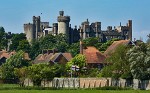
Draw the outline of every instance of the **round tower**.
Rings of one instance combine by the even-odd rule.
[[[69,35],[69,28],[70,16],[64,16],[64,11],[60,11],[59,14],[60,14],[57,19],[58,23],[58,34],[62,33],[63,34]]]

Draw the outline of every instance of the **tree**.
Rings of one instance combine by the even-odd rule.
[[[57,49],[59,53],[60,52],[66,52],[68,48],[68,45],[67,40],[65,35],[61,34],[54,36],[50,34],[46,36],[39,39],[40,47],[41,50],[46,49]]]
[[[132,74],[134,78],[139,79],[150,79],[150,53],[149,55],[150,51],[150,47],[145,45],[144,43],[139,46],[136,46],[131,49],[127,52],[128,59],[130,63],[130,67],[131,73]]]
[[[6,38],[7,33],[6,35],[5,30],[3,27],[0,27],[0,49],[7,49],[7,45],[8,41]]]
[[[59,51],[57,52],[66,52],[68,48],[69,45],[67,40],[68,40],[67,36],[63,34],[59,34],[55,36],[55,40],[56,42],[54,48],[55,48]]]
[[[55,36],[54,36],[50,34],[46,35],[48,36],[42,37],[39,39],[40,47],[41,50],[46,49],[53,49],[56,42],[55,40]]]
[[[117,48],[115,51],[111,56],[106,59],[108,61],[106,62],[110,62],[107,64],[113,64],[108,66],[107,66],[103,68],[102,72],[102,76],[106,77],[111,75],[111,77],[117,78],[121,77],[126,78],[130,78],[132,77],[127,75],[130,75],[129,64],[128,59],[127,61],[126,51],[129,49],[127,48],[129,47],[122,45],[118,47]],[[105,74],[108,73],[110,74]]]
[[[7,59],[6,63],[2,64],[1,68],[2,74],[2,78],[7,79],[15,79],[16,78],[14,74],[14,68],[20,68],[26,66],[30,65],[29,64],[29,62],[25,59],[24,58],[24,52],[21,50],[19,51],[15,54],[13,55],[8,59]]]
[[[17,78],[19,78],[20,83],[19,83],[22,88],[24,85],[24,81],[27,77],[27,72],[28,74],[27,67],[23,67],[21,68],[14,68],[14,73]]]
[[[61,43],[56,43],[55,48],[60,52],[66,52],[68,48],[69,45],[65,42],[59,42]]]
[[[33,64],[33,65],[28,67],[28,77],[33,80],[34,84],[40,86],[42,80],[51,80],[56,76],[58,76],[59,77],[61,73],[62,73],[64,69],[63,69],[58,65],[51,66],[48,64]]]
[[[31,43],[31,46],[29,54],[31,59],[34,60],[35,58],[36,57],[41,53],[42,49],[41,50],[39,41],[35,40],[34,39]]]
[[[119,39],[118,38],[114,38],[114,39],[108,41],[100,45],[102,46],[98,47],[99,51],[105,51],[114,41],[118,41]]]
[[[35,64],[33,65],[28,67],[28,72],[29,70],[28,75],[28,77],[33,80],[34,84],[40,86],[41,80],[43,79],[42,74],[44,73],[43,70],[44,69],[45,70],[48,68],[44,68],[47,66],[44,64]],[[46,73],[46,72],[45,71],[45,73]],[[50,72],[50,74],[51,74],[51,73]],[[49,74],[48,73],[48,75],[49,75]]]
[[[26,35],[23,33],[19,33],[21,34],[13,34],[12,36],[12,40],[11,38],[12,44],[10,46],[10,51],[17,50],[18,46],[19,46],[19,42],[23,40],[26,40]]]
[[[81,54],[77,54],[73,59],[66,64],[66,67],[69,71],[72,65],[74,65],[78,66],[80,69],[81,70],[86,64],[86,62],[85,64],[86,60],[85,56]]]
[[[18,42],[20,43],[19,44],[17,48],[17,51],[22,50],[29,53],[30,51],[30,45],[28,41],[26,40],[22,40]]]
[[[87,38],[83,40],[84,45],[87,46],[92,46],[98,43],[99,43],[99,38],[95,37],[89,37],[91,38]]]
[[[74,58],[78,53],[79,55],[80,50],[80,46],[79,42],[75,43],[74,43],[70,45],[67,51],[71,53]]]
[[[91,38],[87,38],[83,40],[83,43],[85,47],[88,46],[93,46],[97,48],[98,50],[99,48],[102,44],[99,39],[100,38],[94,37],[89,37]]]

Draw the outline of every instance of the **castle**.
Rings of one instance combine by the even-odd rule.
[[[56,35],[59,34],[63,34],[67,35],[68,39],[68,43],[73,43],[79,41],[79,39],[85,39],[91,37],[95,37],[99,38],[100,43],[101,42],[105,42],[114,38],[116,38],[124,40],[132,40],[132,20],[128,20],[128,22],[126,26],[122,26],[120,22],[120,26],[115,26],[113,29],[112,26],[108,26],[107,29],[108,30],[102,30],[101,27],[101,22],[95,22],[90,24],[88,20],[88,19],[84,22],[82,22],[81,27],[80,25],[78,29],[76,25],[73,29],[71,26],[70,21],[70,16],[64,16],[64,11],[59,11],[59,16],[57,18],[58,23],[53,23],[52,27],[49,26],[49,22],[41,22],[40,16],[37,17],[33,16],[33,23],[24,24],[24,31],[26,35],[28,41],[31,42],[33,39],[37,39],[43,36],[47,36],[45,35],[50,34]]]

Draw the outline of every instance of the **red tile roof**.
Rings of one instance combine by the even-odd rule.
[[[2,58],[6,58],[7,59],[11,57],[13,55],[17,53],[15,51],[9,52],[8,52],[4,50],[2,51],[0,51],[0,60]],[[27,53],[24,54],[24,59],[28,60],[32,60],[29,58],[29,54]]]
[[[0,60],[2,58],[6,58],[6,59],[10,57],[11,56],[17,52],[12,51],[14,52],[8,52],[4,50],[2,51],[0,51]]]
[[[87,47],[87,48],[83,50],[83,54],[84,54],[86,58],[86,62],[89,63],[103,63],[104,62],[106,57],[101,53],[100,52],[99,50],[94,47],[90,46],[91,47]]]
[[[72,57],[71,53],[63,53],[63,57],[64,55],[69,62],[72,58]]]
[[[56,59],[61,55],[62,55],[67,59],[65,60],[69,61],[73,58],[72,57],[71,53],[58,53],[52,54],[54,53],[46,54],[48,53],[44,54],[39,54],[35,59],[33,62],[34,64],[39,63],[46,63],[51,62],[49,61],[55,62]]]

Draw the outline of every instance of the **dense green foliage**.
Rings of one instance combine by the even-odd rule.
[[[42,50],[49,49],[55,49],[59,52],[66,52],[68,48],[69,44],[67,43],[67,39],[65,35],[61,34],[54,36],[50,34],[44,37],[42,37],[38,40],[33,40],[33,42],[31,44],[31,49],[29,53],[32,60],[33,59],[39,54],[42,53]]]
[[[130,48],[123,46],[118,47],[112,55],[108,58],[107,59],[108,63],[109,61],[110,63],[111,64],[103,68],[101,72],[102,74],[102,76],[107,77],[119,78],[122,77],[120,78],[133,79],[131,78],[140,79],[150,79],[150,47],[149,45],[142,42],[138,42],[137,45],[138,46],[130,47]]]
[[[30,45],[28,41],[26,40],[23,40],[19,41],[19,44],[17,48],[17,51],[21,50],[26,52],[29,53],[30,51]]]
[[[80,46],[79,42],[75,43],[74,43],[70,45],[68,50],[67,51],[71,53],[73,57],[77,55],[78,53],[79,55],[80,50]]]
[[[143,42],[140,46],[136,46],[131,49],[127,52],[128,60],[130,64],[130,69],[132,74],[134,78],[139,79],[150,79],[150,46],[146,46]]]
[[[104,43],[100,46],[99,45],[98,49],[103,52],[115,41],[118,41],[119,39],[118,38],[114,38],[114,39],[108,41]]]
[[[26,66],[30,65],[29,64],[29,62],[25,59],[24,58],[24,52],[22,51],[18,51],[17,53],[13,55],[8,59],[7,59],[6,63],[2,64],[1,69],[2,78],[5,79],[15,79],[16,77],[14,73],[14,68],[20,68]]]
[[[128,51],[128,47],[123,45],[122,45],[118,47],[117,48],[113,54],[105,60],[108,60],[106,61],[110,63],[107,64],[111,64],[110,65],[103,68],[102,72],[102,76],[108,77],[119,78],[119,77],[126,78],[132,78],[130,74],[129,65],[129,63],[127,59],[126,52]]]
[[[9,51],[17,50],[18,46],[22,46],[18,44],[20,43],[19,42],[23,41],[21,40],[26,40],[26,35],[23,33],[19,33],[21,34],[13,34],[11,40],[12,43],[9,48],[11,50]]]
[[[81,69],[85,66],[86,59],[85,56],[81,54],[77,54],[71,61],[66,64],[66,68],[69,69],[70,69],[72,65],[75,65],[79,67],[81,71]]]
[[[37,58],[38,54],[40,54],[42,50],[41,50],[39,41],[33,40],[32,43],[31,48],[29,49],[31,49],[29,53],[31,59],[34,60],[35,58],[36,56]]]
[[[100,47],[102,43],[100,43],[99,38],[95,37],[89,37],[91,38],[87,38],[83,40],[84,46],[94,46],[98,48]]]
[[[7,49],[7,45],[8,41],[6,38],[7,34],[5,33],[5,29],[2,27],[0,27],[0,49]]]
[[[147,41],[147,44],[140,42],[142,41],[137,41],[137,46],[133,47],[123,46],[119,46],[115,51],[106,61],[108,62],[108,66],[105,66],[100,72],[100,70],[96,68],[90,69],[86,69],[86,74],[84,69],[82,69],[86,66],[85,64],[86,60],[85,56],[79,54],[80,46],[79,42],[71,44],[70,45],[67,41],[68,39],[66,35],[60,34],[55,36],[50,34],[44,37],[39,38],[38,40],[33,40],[29,45],[29,43],[26,38],[25,34],[21,33],[19,34],[12,34],[10,48],[9,46],[10,51],[14,51],[13,50],[17,51],[17,53],[9,58],[6,63],[4,63],[1,67],[1,77],[4,79],[12,79],[19,78],[21,83],[26,77],[27,77],[32,79],[36,81],[40,81],[43,79],[51,79],[55,77],[59,77],[67,75],[66,74],[66,69],[69,71],[72,65],[77,66],[79,67],[80,75],[84,77],[101,77],[101,76],[105,77],[122,78],[129,79],[133,78],[142,79],[150,79],[150,50],[149,41]],[[42,54],[42,50],[46,50],[48,49],[56,49],[58,53],[59,52],[70,52],[73,56],[74,58],[64,66],[58,65],[50,66],[47,64],[40,64],[29,66],[29,62],[23,58],[25,52],[29,53],[31,59],[34,60],[41,52]],[[94,46],[102,52],[106,50],[114,41],[119,40],[117,39],[113,39],[108,41],[104,43],[99,42],[99,38],[91,38],[93,37],[85,39],[84,38],[83,43],[84,47],[89,46]],[[7,49],[8,45],[7,46],[8,41],[7,36],[8,35],[3,27],[0,27],[0,49]],[[28,67],[23,67],[26,66]]]
[[[34,85],[38,85],[38,86],[40,85],[42,80],[51,80],[55,77],[62,77],[60,76],[64,75],[65,70],[64,67],[64,66],[56,64],[52,66],[51,66],[48,64],[34,64],[31,66],[20,68],[15,68],[15,72],[14,70],[16,76],[19,78],[20,82],[20,84],[23,84],[23,82],[25,79],[26,78],[30,78],[32,81],[33,79]]]
[[[65,52],[67,50],[68,46],[67,40],[65,35],[61,34],[54,36],[50,34],[44,37],[42,37],[39,39],[40,47],[41,50],[46,49],[52,49],[56,48],[59,52]]]
[[[35,84],[36,85],[40,85],[41,84],[41,80],[46,79],[53,79],[53,78],[55,74],[53,70],[52,71],[53,67],[52,69],[49,65],[45,64],[37,64],[30,66],[27,68],[28,72],[28,77],[33,80],[33,81]]]
[[[27,73],[28,73],[27,67],[24,67],[20,68],[14,68],[14,72],[15,76],[19,79],[20,83],[19,81],[20,86],[24,86],[24,81],[27,77]]]

